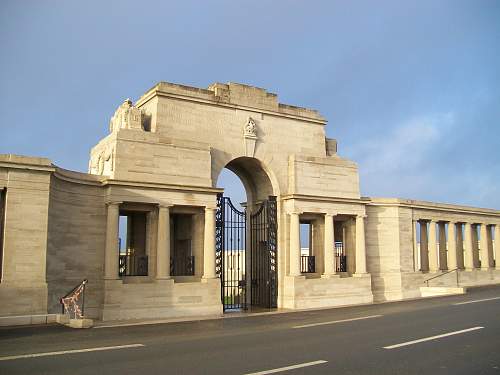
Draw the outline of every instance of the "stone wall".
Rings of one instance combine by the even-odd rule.
[[[311,278],[303,276],[299,277],[285,277],[283,292],[283,308],[298,309],[319,308],[360,304],[369,303],[373,302],[373,296],[371,286],[371,280],[369,275],[358,277]]]
[[[100,185],[99,177],[62,170],[58,169],[51,179],[48,234],[47,257],[48,313],[58,313],[61,309],[59,299],[70,291],[84,279],[88,279],[85,298],[85,313],[90,317],[99,318],[103,297],[103,283],[102,279],[104,263],[104,251],[106,231],[106,222],[105,189]]]
[[[431,281],[431,286],[456,286],[456,273],[444,274],[447,269],[437,271],[421,270],[419,262],[420,257],[418,244],[419,238],[415,225],[416,220],[433,220],[433,222],[450,222],[486,223],[490,225],[500,225],[500,212],[494,210],[418,201],[395,199],[373,198],[366,208],[367,216],[366,235],[367,265],[368,271],[372,276],[372,285],[375,300],[381,301],[420,297],[420,287],[425,285],[423,281],[437,276],[441,276]],[[500,282],[498,273],[500,269],[497,264],[496,270],[491,267],[482,271],[478,268],[460,272],[459,280],[461,286],[471,286],[484,285]],[[444,237],[444,253],[443,264],[450,256],[450,252],[454,251],[447,242],[447,237]],[[495,254],[491,246],[491,231],[488,236],[490,256]],[[475,245],[475,257],[479,256],[476,238]],[[435,251],[439,251],[439,239],[436,239],[437,245]]]
[[[46,261],[47,251],[47,233],[48,219],[50,174],[54,170],[49,160],[41,158],[35,158],[12,155],[0,155],[0,186],[7,189],[6,200],[2,271],[0,286],[0,315],[26,315],[47,313]]]
[[[194,282],[176,283],[172,280],[165,280],[152,283],[142,283],[138,280],[128,279],[123,282],[119,280],[110,280],[105,282],[105,288],[106,292],[103,309],[102,320],[146,319],[197,316],[218,315],[222,314],[222,305],[220,301],[220,280],[216,279]]]

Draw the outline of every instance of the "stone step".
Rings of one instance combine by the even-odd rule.
[[[34,314],[32,315],[28,315],[6,316],[0,316],[0,326],[11,326],[32,325],[49,324],[57,322],[57,314]]]
[[[465,294],[467,289],[464,287],[420,287],[420,292],[422,297],[442,296],[447,295],[454,295]]]

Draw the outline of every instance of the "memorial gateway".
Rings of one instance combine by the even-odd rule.
[[[205,89],[161,82],[145,93],[136,103],[126,99],[116,110],[109,124],[109,134],[91,149],[88,174],[65,170],[42,158],[0,154],[0,250],[1,254],[0,317],[31,317],[31,323],[62,310],[60,299],[86,278],[85,316],[100,320],[151,319],[217,315],[236,309],[263,308],[306,309],[416,298],[434,293],[445,293],[458,287],[500,283],[500,211],[403,199],[360,197],[357,165],[337,154],[337,140],[325,138],[326,119],[313,110],[278,103],[277,96],[263,89],[235,83],[216,83]],[[240,177],[247,194],[244,211],[237,208],[217,185],[218,176],[225,167]],[[301,224],[309,224],[309,248],[301,249]],[[425,280],[437,276],[432,282],[426,287]]]

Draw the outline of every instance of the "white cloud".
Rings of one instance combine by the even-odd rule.
[[[410,171],[421,166],[435,147],[439,147],[439,143],[452,129],[455,122],[453,111],[443,114],[439,114],[411,119],[396,127],[387,135],[382,134],[377,138],[372,138],[361,142],[353,147],[355,158],[363,166],[365,174],[383,174],[400,170]]]
[[[453,112],[447,112],[412,118],[395,127],[387,134],[381,134],[375,138],[365,139],[351,148],[353,158],[359,163],[361,179],[361,185],[365,194],[372,195],[399,196],[410,197],[425,187],[431,184],[433,164],[433,158],[435,151],[440,145],[452,132],[455,122],[455,116]]]

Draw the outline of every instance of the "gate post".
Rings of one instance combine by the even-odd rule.
[[[365,215],[358,215],[356,218],[356,239],[355,266],[356,264],[355,271],[355,275],[362,275],[367,273],[366,264],[366,259],[365,236],[365,228],[364,221]]]
[[[203,279],[211,279],[216,277],[215,268],[216,259],[215,238],[215,220],[216,208],[206,207],[205,210],[204,242],[204,270]]]
[[[289,276],[301,276],[300,267],[300,230],[299,213],[295,212],[290,213],[290,271]]]

